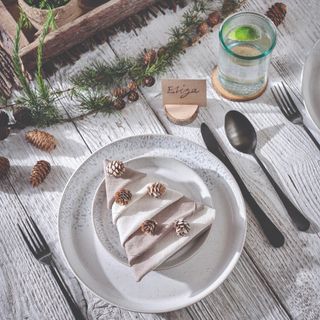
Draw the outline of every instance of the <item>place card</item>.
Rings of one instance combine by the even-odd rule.
[[[163,103],[168,119],[174,123],[177,124],[183,125],[191,123],[197,117],[198,111],[200,106],[206,106],[207,102],[206,85],[206,80],[182,79],[166,79],[162,81],[162,89]]]

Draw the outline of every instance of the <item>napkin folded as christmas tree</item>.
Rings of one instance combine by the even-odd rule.
[[[155,269],[188,243],[196,238],[211,226],[215,217],[215,210],[189,199],[179,192],[171,189],[163,183],[155,181],[152,176],[148,176],[144,173],[131,169],[120,161],[113,161],[105,160],[104,165],[105,171],[106,193],[108,209],[112,209],[112,221],[116,226],[119,233],[120,243],[124,247],[129,263],[133,270],[137,281],[141,280],[147,273]]]

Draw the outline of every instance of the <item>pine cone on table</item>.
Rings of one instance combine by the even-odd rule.
[[[165,185],[159,182],[156,182],[151,185],[148,186],[148,194],[153,197],[155,198],[159,198],[166,193],[166,189]]]
[[[113,101],[113,107],[117,110],[122,110],[124,107],[125,109],[126,103],[123,99],[119,98],[117,98],[117,99]]]
[[[42,150],[49,152],[56,148],[57,142],[53,135],[49,134],[48,132],[42,131],[35,129],[36,130],[28,131],[25,135],[26,140],[34,146]]]
[[[5,176],[8,172],[10,168],[10,163],[8,159],[4,157],[0,156],[0,178]]]
[[[208,33],[209,29],[209,27],[207,23],[208,22],[204,22],[200,23],[197,29],[197,33],[201,36],[206,35],[204,34]]]
[[[30,109],[26,107],[18,107],[14,109],[13,116],[16,122],[16,126],[19,128],[23,128],[27,126],[32,125],[33,122],[32,113]]]
[[[9,122],[9,117],[8,115],[5,111],[1,110],[0,111],[0,127],[7,127]]]
[[[120,177],[125,171],[125,167],[123,162],[119,160],[114,160],[108,162],[106,170],[108,175],[116,177]]]
[[[273,4],[268,10],[266,14],[266,16],[270,18],[276,26],[279,26],[283,21],[286,15],[287,9],[286,10],[286,5],[283,3],[278,2],[278,3]]]
[[[137,91],[130,91],[128,95],[128,99],[130,102],[134,102],[138,100],[139,99],[139,95]]]
[[[165,47],[161,47],[159,48],[157,53],[158,57],[162,57],[163,55],[167,53],[167,48]]]
[[[180,237],[187,236],[191,228],[189,223],[185,220],[183,219],[179,219],[175,221],[174,225],[176,232],[176,234]]]
[[[115,197],[115,202],[118,204],[123,206],[128,204],[132,198],[132,193],[127,189],[123,188],[116,192]]]
[[[114,96],[118,98],[124,98],[126,96],[127,92],[127,88],[123,87],[116,87],[118,88],[114,88],[112,92],[113,96]]]
[[[145,86],[150,87],[154,85],[155,83],[155,78],[151,76],[148,76],[144,78],[143,82]]]
[[[9,136],[10,132],[10,129],[6,126],[4,127],[0,127],[0,140],[4,140],[5,139]]]
[[[157,224],[157,222],[153,220],[148,220],[144,221],[140,228],[143,233],[147,234],[151,234],[151,235],[155,233],[156,228]]]
[[[32,187],[36,187],[42,183],[50,172],[51,171],[51,167],[50,163],[44,160],[39,160],[41,161],[37,161],[36,165],[33,167],[30,178],[30,182],[32,186]]]
[[[130,81],[127,86],[129,87],[127,88],[131,91],[136,91],[138,88],[138,84],[134,81]]]
[[[210,13],[207,19],[207,22],[210,27],[213,27],[219,23],[221,19],[221,15],[219,11],[212,11],[214,12]]]
[[[143,58],[145,66],[146,65],[150,64],[156,61],[157,56],[157,52],[153,49],[151,49],[145,52]]]

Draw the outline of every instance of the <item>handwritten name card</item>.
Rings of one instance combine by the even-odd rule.
[[[189,105],[206,106],[207,102],[206,87],[206,80],[193,80],[171,79],[162,80],[162,85],[163,105],[182,105],[184,106]]]

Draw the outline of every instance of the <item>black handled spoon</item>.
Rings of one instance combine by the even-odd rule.
[[[225,117],[225,131],[228,139],[230,143],[234,148],[240,152],[252,155],[258,163],[270,181],[276,192],[283,203],[291,219],[298,229],[298,230],[305,231],[309,229],[310,223],[291,201],[284,193],[279,186],[274,180],[264,165],[258,157],[255,151],[257,143],[257,135],[255,130],[250,121],[241,113],[237,111],[233,110],[227,113]]]

